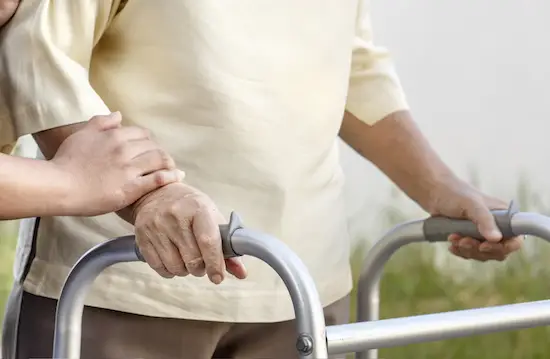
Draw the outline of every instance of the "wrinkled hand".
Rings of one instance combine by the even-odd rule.
[[[14,14],[20,2],[20,0],[0,0],[0,27],[6,24],[11,18]]]
[[[181,180],[183,174],[175,169],[175,165],[170,156],[149,139],[149,134],[146,130],[136,127],[121,127],[121,117],[118,112],[107,116],[95,116],[83,128],[65,139],[50,162],[55,166],[67,184],[66,212],[76,216],[90,216],[117,211],[130,205],[146,194],[164,185]]]
[[[140,200],[134,205],[133,218],[138,247],[149,266],[163,277],[185,276],[189,274],[200,277],[207,274],[211,282],[218,284],[223,281],[226,270],[241,280],[246,277],[246,270],[239,258],[224,259],[219,225],[227,223],[223,216],[209,197],[193,187],[180,183],[173,183],[155,191]]]
[[[498,209],[507,209],[507,204],[500,200],[485,195],[466,183],[458,180],[434,188],[432,192],[433,201],[429,210],[432,216],[443,216],[460,219],[469,219],[476,224],[480,233],[487,241],[482,242],[468,237],[463,237],[458,234],[452,234],[449,238],[451,245],[449,249],[451,253],[463,258],[481,261],[494,260],[502,261],[511,253],[520,249],[524,237],[503,238],[490,211]]]

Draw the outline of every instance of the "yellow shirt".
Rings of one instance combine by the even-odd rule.
[[[356,0],[289,0],[269,1],[247,0],[195,0],[130,1],[117,15],[118,1],[100,0],[25,0],[1,36],[2,99],[0,110],[2,140],[6,142],[21,135],[84,121],[95,115],[120,109],[125,123],[147,127],[186,173],[186,181],[211,196],[225,215],[236,209],[248,226],[272,234],[288,244],[302,258],[314,278],[325,306],[348,294],[352,286],[349,263],[349,241],[342,192],[344,178],[339,162],[337,136],[345,108],[369,125],[395,111],[407,108],[405,98],[386,50],[373,46],[367,4]],[[253,258],[245,259],[250,278],[242,282],[231,278],[218,287],[201,278],[163,279],[142,263],[116,265],[101,275],[87,299],[87,305],[152,316],[235,322],[266,322],[293,319],[293,310],[284,284],[267,265]],[[16,275],[30,293],[57,298],[64,278],[79,256],[98,242],[132,232],[132,228],[113,214],[89,218],[41,218],[35,255],[27,274],[24,266],[30,255],[32,221],[26,221],[20,237]]]

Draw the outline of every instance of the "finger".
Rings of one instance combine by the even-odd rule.
[[[119,110],[108,115],[100,115],[92,117],[88,122],[87,127],[98,130],[103,131],[109,130],[117,128],[121,126],[122,117]]]
[[[155,231],[156,239],[151,241],[162,262],[163,265],[169,273],[173,276],[185,276],[188,274],[188,270],[182,259],[176,246],[172,242],[169,237],[160,231]]]
[[[502,249],[499,251],[484,252],[476,251],[470,253],[470,258],[475,260],[484,262],[490,260],[494,260],[501,261],[505,260],[507,256]]]
[[[471,207],[466,210],[466,215],[468,219],[475,223],[482,237],[488,241],[493,242],[497,242],[502,239],[502,235],[496,224],[495,220],[489,208],[482,202],[475,202]]]
[[[160,151],[159,146],[155,142],[148,139],[140,139],[127,141],[122,139],[120,136],[121,143],[118,149],[124,159],[130,161],[130,165],[134,165],[134,160],[139,157],[152,151]]]
[[[133,203],[145,195],[159,188],[174,182],[181,182],[185,175],[183,171],[175,170],[165,170],[161,171],[157,171],[147,175],[138,177],[132,184],[127,187],[126,192],[129,204]]]
[[[485,241],[481,242],[478,240],[468,237],[464,237],[459,240],[457,248],[458,251],[463,254],[463,256],[470,259],[474,259],[479,261],[496,260],[503,260],[506,256],[505,248],[502,242],[497,243]]]
[[[234,258],[229,258],[225,260],[225,263],[227,272],[228,272],[234,276],[239,279],[245,279],[247,276],[247,272],[245,267],[241,259],[236,257]]]
[[[460,238],[457,242],[456,249],[461,253],[463,258],[471,259],[474,252],[478,250],[479,245],[478,241],[469,237],[463,237],[465,238]]]
[[[223,281],[226,268],[222,248],[222,243],[219,228],[219,224],[217,219],[219,215],[215,209],[211,209],[205,208],[198,211],[193,220],[193,231],[204,260],[207,274],[211,281],[215,284],[219,284]]]
[[[448,235],[448,241],[454,242],[462,238],[462,235],[455,233]]]
[[[462,248],[454,246],[450,246],[449,251],[455,255],[465,259],[472,259],[478,261],[484,262],[490,260],[497,260],[501,261],[505,259],[506,255],[502,251],[492,252],[486,253],[488,252],[481,252],[477,249],[473,249],[465,250]]]
[[[484,241],[479,244],[479,251],[488,253],[491,252],[504,252],[504,244],[501,242],[496,242],[498,243],[492,242]]]
[[[464,259],[470,259],[470,257],[465,253],[458,248],[460,247],[453,246],[449,246],[448,250],[453,254]]]
[[[137,170],[140,175],[145,175],[160,170],[171,170],[176,168],[175,162],[167,152],[158,148],[152,141],[142,141],[149,143],[145,143],[134,146],[130,149],[128,149],[128,157],[132,158],[130,165]],[[154,146],[153,148],[149,148],[149,146]],[[134,155],[133,158],[129,156]]]
[[[168,272],[163,263],[159,255],[151,242],[145,233],[141,229],[136,229],[136,243],[141,254],[149,266],[160,275],[165,278],[171,278],[175,276]]]
[[[116,141],[121,143],[130,141],[145,140],[150,139],[150,132],[143,128],[135,126],[124,126],[108,130],[110,136]]]
[[[458,246],[461,239],[462,239],[462,235],[458,234],[452,234],[448,236],[448,240],[452,245],[457,246]]]
[[[180,220],[180,224],[177,228],[178,233],[173,233],[173,241],[178,249],[179,254],[183,261],[189,273],[194,276],[201,277],[205,275],[206,273],[205,265],[202,254],[192,229],[192,222],[195,219],[184,218]]]
[[[504,242],[504,250],[506,254],[508,254],[516,251],[520,249],[522,245],[524,240],[524,236],[519,236],[514,238],[506,239]]]
[[[479,247],[480,243],[479,241],[470,237],[463,237],[458,240],[458,247],[462,249],[463,250],[469,250],[476,249]]]

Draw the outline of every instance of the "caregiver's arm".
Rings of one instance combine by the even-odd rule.
[[[84,125],[76,124],[59,128],[39,134],[35,137],[41,141],[43,150],[49,153],[51,160],[42,160],[16,157],[0,154],[0,219],[15,219],[27,217],[52,216],[92,216],[120,210],[155,189],[178,180],[182,175],[176,170],[164,170],[172,167],[170,158],[149,139],[147,132],[135,127],[120,127],[120,114],[116,113],[109,116],[97,116]],[[58,145],[57,141],[73,130],[78,130]]]
[[[70,136],[83,128],[88,120],[97,115],[106,115],[111,112],[90,83],[89,74],[92,51],[100,41],[116,13],[120,2],[116,0],[84,0],[74,1],[30,0],[21,2],[17,11],[0,33],[0,73],[3,78],[0,84],[3,96],[0,100],[0,131],[15,138],[32,133],[45,157],[64,164],[68,161],[57,161],[63,152],[80,170],[97,161],[98,167],[106,162],[117,163],[117,150],[110,153],[101,146],[88,147],[86,155],[81,152],[82,147],[74,146],[71,150],[66,143],[71,140]],[[160,154],[159,149],[146,138],[144,132],[135,128],[123,128],[116,131],[123,137],[131,138],[148,147],[150,152]],[[163,151],[161,162],[150,158],[146,161],[149,170],[172,169],[175,164]],[[89,180],[103,181],[109,176],[116,177],[121,171],[109,170],[90,173]],[[87,135],[78,132],[82,142]]]

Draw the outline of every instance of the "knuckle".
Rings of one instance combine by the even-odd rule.
[[[181,216],[182,210],[182,206],[181,201],[177,200],[168,203],[166,209],[166,210],[170,213],[176,216]]]
[[[200,234],[196,237],[197,241],[197,242],[201,243],[204,247],[210,247],[208,248],[214,247],[217,243],[217,239],[207,234]]]
[[[110,131],[108,135],[111,142],[112,142],[115,144],[122,144],[124,143],[123,136],[120,130],[112,130],[114,131]],[[125,147],[121,146],[117,146],[117,147],[115,150],[121,151]]]
[[[158,171],[160,172],[155,172],[153,175],[153,180],[156,186],[159,187],[166,185],[168,182],[167,177],[164,172]]]
[[[188,207],[193,209],[195,213],[199,213],[201,210],[203,200],[201,199],[199,195],[193,194],[189,195],[184,196],[185,204]]]
[[[163,168],[165,168],[170,169],[175,167],[175,163],[171,156],[165,151],[161,149],[157,149],[160,163]]]
[[[164,221],[165,223],[164,217],[163,215],[159,213],[155,213],[152,217],[152,218],[149,219],[150,223],[152,223],[153,227],[158,229],[164,226]]]
[[[205,273],[205,265],[204,261],[200,256],[199,258],[195,258],[187,261],[186,263],[187,269],[191,274],[203,276]]]
[[[187,274],[187,271],[183,263],[170,263],[165,266],[168,272],[175,275],[180,276],[184,276],[182,275]]]
[[[107,116],[99,115],[94,115],[96,116],[92,116],[89,120],[89,122],[93,124],[100,125],[105,121],[106,117]]]

